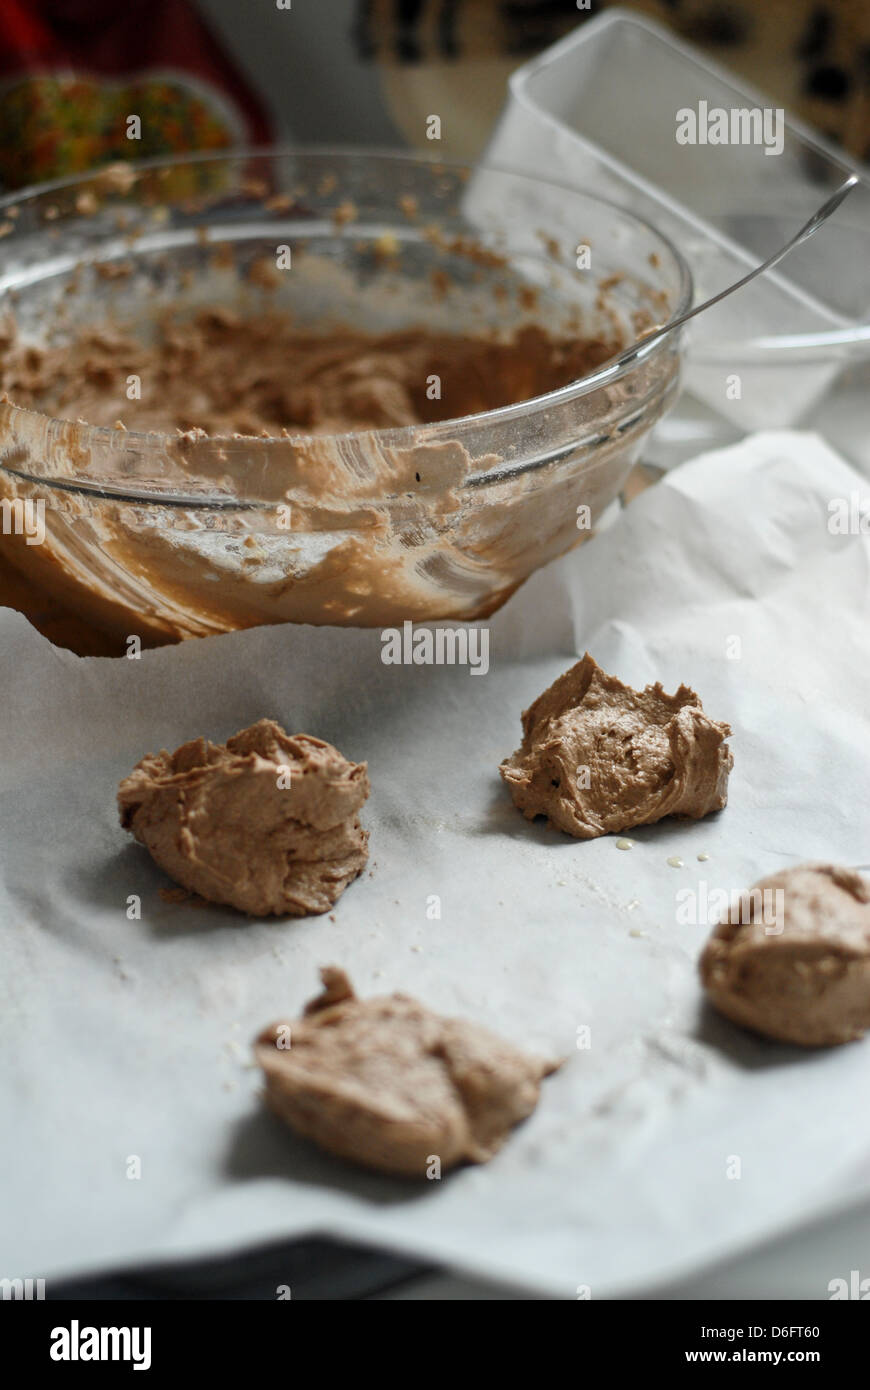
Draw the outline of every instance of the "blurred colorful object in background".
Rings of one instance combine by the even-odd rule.
[[[271,133],[262,105],[186,0],[70,0],[5,0],[0,11],[0,182],[7,190],[76,173],[121,159],[138,159],[196,150],[217,150],[269,141]]]

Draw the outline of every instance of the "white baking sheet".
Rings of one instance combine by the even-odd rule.
[[[870,858],[870,536],[830,534],[828,500],[867,492],[867,484],[813,435],[772,432],[685,465],[632,504],[607,533],[536,577],[491,622],[491,670],[383,666],[378,631],[261,629],[117,660],[80,659],[50,646],[17,613],[1,610],[0,898],[3,1048],[0,1275],[46,1277],[145,1259],[214,1252],[312,1230],[365,1239],[552,1295],[637,1293],[870,1191],[870,1042],[809,1054],[745,1035],[703,1008],[695,963],[708,926],[678,924],[675,894],[683,888],[741,888],[773,869],[814,857],[865,866]],[[539,1109],[491,1164],[418,1185],[378,1178],[315,1152],[260,1109],[248,1042],[266,1021],[295,1013],[316,990],[318,964],[340,962],[362,994],[406,989],[436,1008],[478,1019],[525,1046],[567,1053],[568,1064],[545,1084]],[[327,917],[264,923],[160,898],[167,880],[117,826],[115,785],[142,754],[204,733],[217,740],[267,714],[370,762],[371,868]],[[613,837],[580,844],[519,816],[498,777],[497,762],[519,743],[519,711],[587,646],[607,669],[632,682],[692,683],[712,716],[732,722],[735,762],[728,809],[701,823],[668,822],[634,832],[635,848],[620,853]],[[142,897],[141,921],[125,915],[131,894]],[[426,918],[429,895],[441,897],[441,920]],[[581,1026],[591,1027],[591,1048],[574,1044]],[[819,1269],[819,1296],[839,1271]],[[141,1178],[127,1177],[132,1155],[141,1159]]]

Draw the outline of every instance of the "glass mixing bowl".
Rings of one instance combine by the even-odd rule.
[[[331,435],[197,437],[197,433],[136,433],[0,403],[0,545],[7,562],[68,612],[118,645],[133,634],[149,645],[260,624],[285,622],[385,626],[406,620],[479,619],[493,612],[531,572],[587,537],[617,495],[654,423],[676,398],[680,364],[678,333],[657,341],[621,379],[601,387],[591,375],[531,400],[436,423]],[[61,345],[83,326],[117,318],[147,334],[160,310],[229,306],[242,315],[278,312],[309,328],[340,324],[377,332],[419,325],[452,333],[510,332],[534,323],[556,334],[617,337],[623,344],[686,310],[691,300],[691,278],[680,252],[640,218],[572,189],[494,169],[474,170],[403,155],[317,150],[273,150],[147,162],[32,189],[0,201],[0,296],[20,341]],[[530,223],[528,208],[540,209],[540,226]]]

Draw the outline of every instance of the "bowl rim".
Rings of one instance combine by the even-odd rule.
[[[321,434],[298,432],[272,436],[211,434],[195,441],[176,431],[120,431],[114,426],[92,425],[17,404],[8,397],[1,402],[3,410],[49,427],[66,426],[78,430],[81,443],[143,446],[177,445],[181,438],[201,449],[211,445],[223,449],[256,443],[258,449],[307,444],[313,439],[331,444],[364,439],[390,449],[403,448],[421,440],[421,431],[429,443],[442,438],[441,432],[493,427],[572,402],[629,374],[666,347],[672,336],[665,331],[644,348],[642,339],[631,362],[615,373],[608,368],[613,356],[590,373],[555,390],[491,410],[419,424]],[[588,192],[565,180],[537,176],[520,169],[488,161],[471,163],[410,150],[373,146],[295,144],[287,142],[152,157],[137,161],[113,161],[78,174],[27,186],[0,197],[0,217],[6,209],[99,180],[107,169],[123,165],[138,174],[160,169],[197,164],[291,157],[358,160],[386,160],[411,166],[434,165],[446,171],[465,172],[469,178],[478,173],[490,173],[561,191],[612,213],[650,233],[670,255],[679,276],[677,298],[668,323],[677,319],[690,307],[694,294],[693,274],[685,257],[669,236],[644,217],[610,199]],[[44,478],[46,486],[62,480]],[[5,248],[0,242],[0,259]],[[147,500],[156,500],[153,491]]]

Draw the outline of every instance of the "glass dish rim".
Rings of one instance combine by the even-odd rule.
[[[290,157],[390,161],[411,166],[433,165],[448,171],[492,173],[539,186],[559,189],[648,231],[670,255],[679,276],[678,295],[668,323],[678,318],[690,307],[695,292],[689,263],[669,236],[644,217],[610,199],[589,193],[564,180],[539,177],[518,169],[488,161],[469,164],[457,160],[400,149],[338,145],[295,144],[286,142],[154,157],[137,161],[123,161],[136,173],[194,164]],[[636,352],[633,361],[617,374],[608,373],[606,361],[589,374],[553,391],[495,409],[424,424],[314,435],[303,432],[271,437],[213,434],[195,442],[198,449],[252,446],[267,450],[309,443],[312,439],[337,444],[365,439],[391,449],[406,448],[425,434],[426,442],[435,442],[445,433],[495,427],[581,399],[597,388],[603,375],[609,384],[634,371],[669,345],[671,338],[667,332]],[[182,436],[172,431],[119,431],[113,426],[94,426],[20,405],[8,399],[2,405],[14,416],[21,415],[37,426],[75,428],[82,443],[119,445],[119,432],[125,446],[158,447],[177,443]],[[26,186],[0,197],[0,212],[98,180],[108,167],[116,166],[120,161],[112,161],[93,169],[59,179]],[[41,480],[51,487],[52,478]]]

